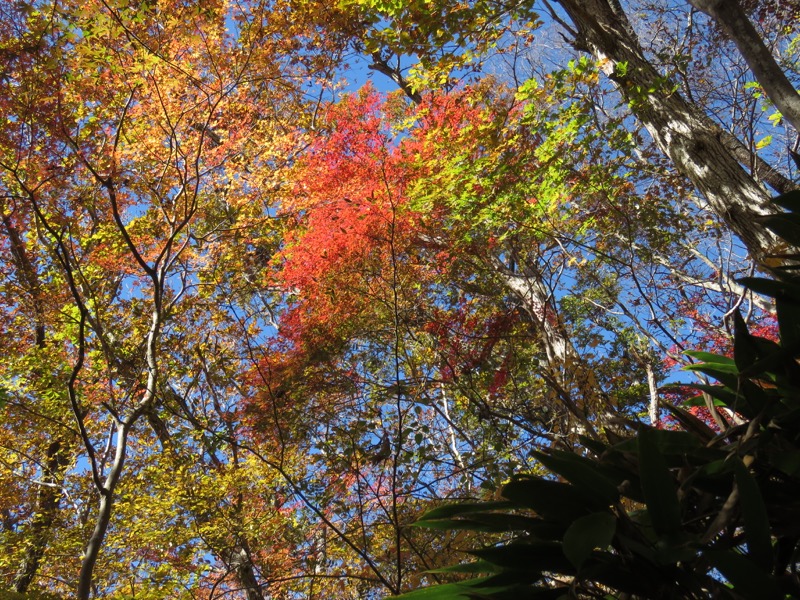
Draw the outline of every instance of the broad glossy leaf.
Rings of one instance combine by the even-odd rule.
[[[800,190],[793,190],[784,194],[780,194],[772,199],[773,203],[791,212],[800,212]]]
[[[682,531],[681,511],[676,492],[676,486],[673,478],[662,455],[663,444],[659,444],[658,436],[654,430],[648,428],[642,430],[638,437],[641,483],[648,511],[654,530],[664,536],[673,536]],[[692,437],[696,445],[697,440]]]
[[[452,531],[496,532],[496,533],[514,530],[503,526],[493,525],[471,518],[465,518],[459,519],[451,519],[429,520],[413,523],[412,526],[438,530]]]
[[[703,391],[711,397],[715,407],[726,407],[746,418],[752,418],[755,414],[741,392],[736,392],[725,386],[721,385],[710,385],[694,384],[690,387]],[[683,405],[688,406],[706,407],[707,405],[704,397],[701,395],[688,399]]]
[[[601,470],[597,468],[596,462],[573,453],[564,451],[553,451],[549,453],[535,452],[534,456],[553,472],[564,478],[587,494],[596,494],[608,503],[613,503],[619,498],[619,494],[616,483],[604,475]]]
[[[505,545],[480,549],[468,552],[471,554],[505,569],[530,571],[536,573],[543,571],[550,571],[562,573],[574,573],[575,571],[571,563],[564,555],[561,544],[556,542],[519,540]]]
[[[411,525],[430,529],[478,531],[500,533],[505,532],[522,531],[530,533],[542,539],[554,539],[563,533],[563,527],[554,526],[553,523],[532,517],[521,515],[497,513],[470,513],[470,515],[460,518],[428,520],[417,522]]]
[[[722,407],[729,406],[728,402],[723,401],[719,398],[729,398],[733,404],[736,399],[736,395],[726,388],[719,385],[710,385],[692,384],[690,388],[704,391],[713,397],[712,402],[713,406]],[[685,400],[681,405],[688,407],[707,407],[706,399],[701,395],[697,395]]]
[[[760,353],[749,332],[747,326],[738,309],[734,313],[734,356],[736,365],[739,371],[742,371],[753,365],[760,357]]]
[[[664,430],[647,427],[643,429],[637,437],[626,441],[616,446],[620,450],[641,454],[641,438],[643,432],[647,432],[648,443],[654,446],[660,456],[685,456],[704,449],[704,445],[692,434],[686,431]]]
[[[796,295],[790,298],[776,298],[776,310],[778,318],[781,343],[785,348],[791,348],[795,349],[800,346],[800,296]]]
[[[796,283],[763,278],[751,277],[737,279],[738,283],[760,294],[774,298],[797,302],[800,298],[800,284]]]
[[[773,381],[777,380],[783,373],[798,368],[793,359],[797,354],[797,348],[800,348],[800,344],[789,345],[782,347],[770,342],[774,347],[768,348],[766,344],[761,344],[763,350],[761,358],[740,373],[741,377],[754,378],[759,377]]]
[[[667,403],[664,407],[686,430],[696,435],[702,440],[707,443],[715,437],[717,433],[704,422],[688,412],[679,407]],[[706,406],[701,396],[700,398],[701,404],[690,404],[693,406]]]
[[[585,494],[574,487],[567,484],[534,477],[518,477],[503,487],[501,491],[502,495],[515,503],[533,510],[543,518],[567,525],[580,516],[604,509],[606,502]]]
[[[552,587],[549,583],[538,581],[541,577],[538,573],[534,579],[522,570],[515,572],[506,572],[491,576],[487,581],[479,586],[466,597],[472,600],[554,600],[564,596],[567,586],[559,585]]]
[[[601,512],[584,516],[572,523],[565,533],[563,543],[563,553],[579,571],[584,563],[595,549],[604,550],[611,544],[616,530],[616,519],[614,515],[608,512]]]
[[[745,598],[756,598],[766,600],[778,600],[785,597],[783,593],[775,580],[752,561],[733,550],[725,551],[705,550],[703,553],[713,567],[719,570],[723,575],[733,586],[733,590]]]
[[[738,389],[738,379],[739,371],[735,364],[698,363],[685,366],[683,369],[689,371],[698,371],[715,379],[732,390]]]
[[[790,244],[796,247],[800,245],[800,214],[792,214],[782,213],[784,214],[769,215],[758,218],[761,223],[781,238]]]
[[[773,562],[773,556],[770,527],[768,513],[757,482],[749,472],[741,460],[735,459],[734,467],[735,471],[735,477],[739,493],[741,509],[747,543],[747,552],[754,562],[767,571],[771,570]]]
[[[597,456],[601,456],[609,447],[608,445],[601,441],[582,435],[578,437],[582,446],[589,449],[593,453]]]
[[[659,573],[654,563],[642,558],[642,553],[634,554],[623,559],[618,555],[609,553],[595,553],[587,560],[582,569],[581,576],[591,581],[595,581],[612,589],[638,595],[644,598],[653,597],[654,585],[658,586],[660,580]],[[615,594],[611,598],[618,598]]]
[[[704,363],[727,365],[735,365],[735,360],[729,357],[704,351],[689,350],[684,352],[684,354]]]
[[[479,578],[464,582],[428,587],[417,590],[396,596],[390,597],[399,600],[453,600],[459,598],[466,598],[468,593],[473,589],[486,582],[489,578]]]
[[[467,563],[463,563],[426,571],[429,573],[471,573],[475,574],[480,573],[493,573],[498,571],[499,567],[487,561],[479,560]]]
[[[440,520],[476,512],[485,512],[493,510],[500,510],[514,508],[515,504],[508,501],[495,501],[491,502],[458,503],[448,504],[430,510],[423,514],[415,523],[421,525],[426,521]]]
[[[796,476],[800,475],[800,450],[787,450],[782,449],[778,450],[774,450],[769,453],[769,464],[790,476]]]

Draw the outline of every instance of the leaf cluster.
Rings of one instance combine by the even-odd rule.
[[[714,430],[681,407],[666,406],[681,427],[665,430],[629,421],[606,433],[605,442],[582,437],[583,450],[565,451],[553,448],[532,454],[552,473],[548,476],[518,474],[502,488],[500,501],[442,506],[423,515],[416,525],[435,529],[491,532],[501,535],[497,544],[469,551],[478,561],[451,567],[444,571],[481,577],[406,593],[402,599],[431,598],[775,598],[800,597],[798,572],[800,465],[800,279],[792,262],[797,256],[788,251],[780,257],[784,265],[773,270],[775,278],[747,278],[740,283],[775,300],[779,323],[780,343],[750,334],[742,316],[736,315],[733,358],[696,351],[689,354],[700,362],[690,368],[716,378],[718,385],[695,386],[702,394],[688,403],[712,406],[726,427]],[[766,226],[796,248],[800,221],[799,193],[777,197],[776,204],[790,211],[767,219]]]

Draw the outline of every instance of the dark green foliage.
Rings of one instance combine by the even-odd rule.
[[[732,425],[722,434],[681,408],[667,406],[681,429],[663,430],[631,423],[622,435],[617,431],[610,443],[585,438],[583,454],[554,450],[535,453],[552,477],[518,475],[501,490],[504,500],[492,503],[441,507],[422,516],[417,526],[501,533],[501,541],[490,547],[469,552],[480,560],[445,571],[483,576],[476,579],[419,590],[401,597],[407,599],[479,598],[483,599],[574,598],[704,598],[745,599],[800,598],[800,292],[800,275],[790,262],[795,253],[780,254],[785,264],[773,270],[776,279],[749,278],[741,282],[756,292],[774,298],[779,322],[780,344],[751,335],[739,314],[735,321],[734,359],[703,352],[689,353],[700,362],[691,368],[717,379],[718,385],[696,387],[701,394],[688,405],[714,405]],[[788,249],[800,245],[800,192],[775,199],[788,213],[765,219],[765,225],[786,240]]]

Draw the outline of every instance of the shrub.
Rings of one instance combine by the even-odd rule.
[[[415,525],[433,528],[497,532],[503,540],[492,546],[469,551],[478,560],[444,570],[481,577],[414,591],[400,597],[405,600],[465,597],[487,599],[608,598],[719,598],[723,599],[800,597],[800,554],[800,280],[797,254],[789,251],[800,246],[800,191],[776,198],[775,203],[789,211],[764,218],[765,225],[786,241],[785,251],[770,258],[783,266],[772,269],[774,278],[747,278],[740,281],[747,288],[775,299],[780,343],[752,335],[740,314],[735,316],[734,358],[696,351],[689,354],[700,362],[690,367],[718,380],[717,386],[694,386],[719,409],[740,418],[724,432],[714,431],[684,408],[666,406],[680,425],[679,430],[662,430],[632,422],[603,442],[583,437],[583,452],[545,450],[534,453],[553,476],[518,475],[502,488],[500,501],[444,506],[426,513]],[[702,396],[689,401],[689,405],[706,404]]]

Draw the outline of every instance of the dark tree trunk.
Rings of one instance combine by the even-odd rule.
[[[50,539],[52,527],[60,507],[63,481],[70,459],[70,452],[67,444],[61,441],[56,440],[49,445],[46,454],[45,470],[42,476],[42,485],[37,494],[35,516],[30,526],[27,549],[14,580],[14,590],[23,593],[27,591],[39,569],[41,561]]]

